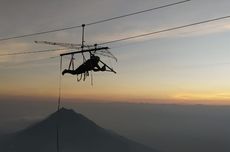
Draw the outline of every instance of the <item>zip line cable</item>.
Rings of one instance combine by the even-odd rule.
[[[178,2],[165,5],[153,8],[148,9],[141,11],[136,12],[123,15],[115,17],[113,17],[111,18],[98,21],[86,24],[86,26],[92,25],[105,22],[117,19],[124,18],[126,17],[135,15],[140,14],[151,11],[154,11],[155,10],[164,8],[176,5],[187,2],[192,1],[190,0],[184,0],[186,1],[182,1]]]
[[[161,6],[148,9],[140,11],[135,12],[122,15],[110,18],[97,21],[85,24],[87,26],[93,25],[106,22],[118,19],[127,17],[143,13],[152,11],[168,7],[180,4],[191,1],[192,0],[185,0],[183,1],[182,1]],[[77,26],[73,26],[62,28],[51,30],[40,32],[33,33],[21,35],[9,37],[4,38],[0,38],[0,41],[5,41],[9,40],[22,38],[29,37],[33,36],[46,34],[51,33],[62,31],[73,29],[80,28],[83,26],[81,25],[75,25]]]
[[[203,24],[216,21],[225,19],[230,18],[230,14],[229,16],[227,16],[211,19],[203,21],[193,23],[180,26],[178,26],[170,28],[157,31],[155,31],[151,32],[138,35],[127,37],[119,39],[114,40],[101,43],[97,44],[100,45],[109,44],[118,42],[122,41],[126,41],[132,39],[134,39],[147,36],[152,35],[153,35],[166,32],[172,31],[185,28],[194,26]]]
[[[164,29],[157,31],[155,31],[151,32],[138,35],[136,35],[128,37],[123,38],[110,41],[99,43],[97,44],[100,45],[115,43],[123,41],[125,41],[133,39],[147,36],[152,35],[153,35],[166,32],[172,31],[185,28],[194,26],[203,24],[212,22],[226,19],[230,18],[230,15],[226,16],[225,16],[212,19],[202,21],[193,23],[180,26],[172,27],[173,28]],[[21,54],[38,53],[43,53],[52,51],[65,50],[69,50],[67,49],[54,49],[52,50],[44,50],[36,51],[24,52],[12,53],[4,54],[0,54],[0,58],[2,56],[17,55]]]
[[[16,36],[9,37],[5,38],[1,38],[0,41],[5,41],[9,40],[22,38],[29,37],[33,36],[46,34],[50,33],[54,33],[55,32],[67,30],[76,28],[80,28],[82,26],[72,26],[74,27],[70,27],[59,29],[51,30],[47,31],[39,32],[28,34]]]

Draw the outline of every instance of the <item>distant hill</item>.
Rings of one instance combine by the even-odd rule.
[[[46,119],[10,136],[8,140],[1,143],[0,146],[1,151],[6,152],[56,152],[56,132],[57,118],[59,118],[60,134],[60,147],[61,151],[66,152],[156,152],[158,151],[148,147],[128,139],[117,134],[111,131],[109,131],[100,127],[96,124],[82,115],[77,113],[72,110],[61,108],[58,114],[57,112],[52,114]]]

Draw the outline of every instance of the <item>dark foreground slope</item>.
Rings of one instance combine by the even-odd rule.
[[[59,120],[60,132],[60,147],[61,151],[66,152],[122,152],[155,152],[157,151],[150,148],[130,140],[116,134],[110,131],[104,129],[100,127],[82,115],[74,112],[73,110],[69,110],[62,108],[58,113],[56,112],[48,117],[48,118],[28,128],[11,136],[8,140],[1,144],[0,147],[1,151],[8,152],[52,152],[56,151],[56,131],[57,119]]]

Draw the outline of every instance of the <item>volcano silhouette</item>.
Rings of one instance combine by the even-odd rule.
[[[60,144],[60,148],[61,152],[156,152],[158,151],[148,147],[128,139],[117,134],[113,132],[100,127],[92,121],[88,119],[82,115],[77,113],[71,110],[63,108],[58,111],[52,114],[44,120],[17,133],[13,135],[0,147],[2,152],[55,152],[57,148],[56,147],[57,129],[56,131],[57,122],[59,122]]]

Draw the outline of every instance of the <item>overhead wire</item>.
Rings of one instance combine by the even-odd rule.
[[[98,21],[86,24],[86,26],[97,24],[113,20],[122,18],[131,16],[147,12],[152,11],[159,9],[160,9],[176,5],[190,1],[192,0],[185,0],[183,1],[177,2],[161,6],[157,7],[144,10],[140,11],[127,14],[121,15],[122,16],[113,17],[111,18]]]
[[[39,35],[45,34],[52,33],[60,31],[62,31],[76,28],[80,28],[82,26],[78,25],[80,26],[75,26],[59,29],[49,30],[47,31],[39,32],[28,34],[21,35],[17,36],[8,37],[4,38],[1,38],[0,41],[3,41],[15,39],[29,37]]]
[[[110,21],[127,17],[143,13],[153,11],[155,10],[164,8],[180,4],[191,1],[192,0],[183,0],[185,1],[181,1],[164,5],[163,6],[155,7],[148,9],[131,13],[126,14],[110,18],[106,19],[104,19],[97,21],[85,24],[85,26],[88,26],[93,25]],[[38,32],[27,34],[15,36],[10,37],[0,38],[0,41],[5,41],[9,40],[22,38],[29,37],[33,36],[46,34],[51,33],[62,31],[73,29],[80,28],[83,26],[81,25],[75,25],[77,26],[72,26],[63,28],[53,29],[55,30],[50,30],[39,32]]]
[[[172,31],[185,28],[194,26],[203,24],[216,21],[225,19],[230,18],[230,15],[226,16],[225,16],[211,19],[203,21],[192,23],[180,26],[178,26],[170,28],[160,30],[146,33],[132,36],[119,39],[109,41],[100,43],[98,43],[98,45],[102,45],[114,43],[128,40],[133,39],[134,39],[147,36],[152,35],[153,35],[166,32]]]

